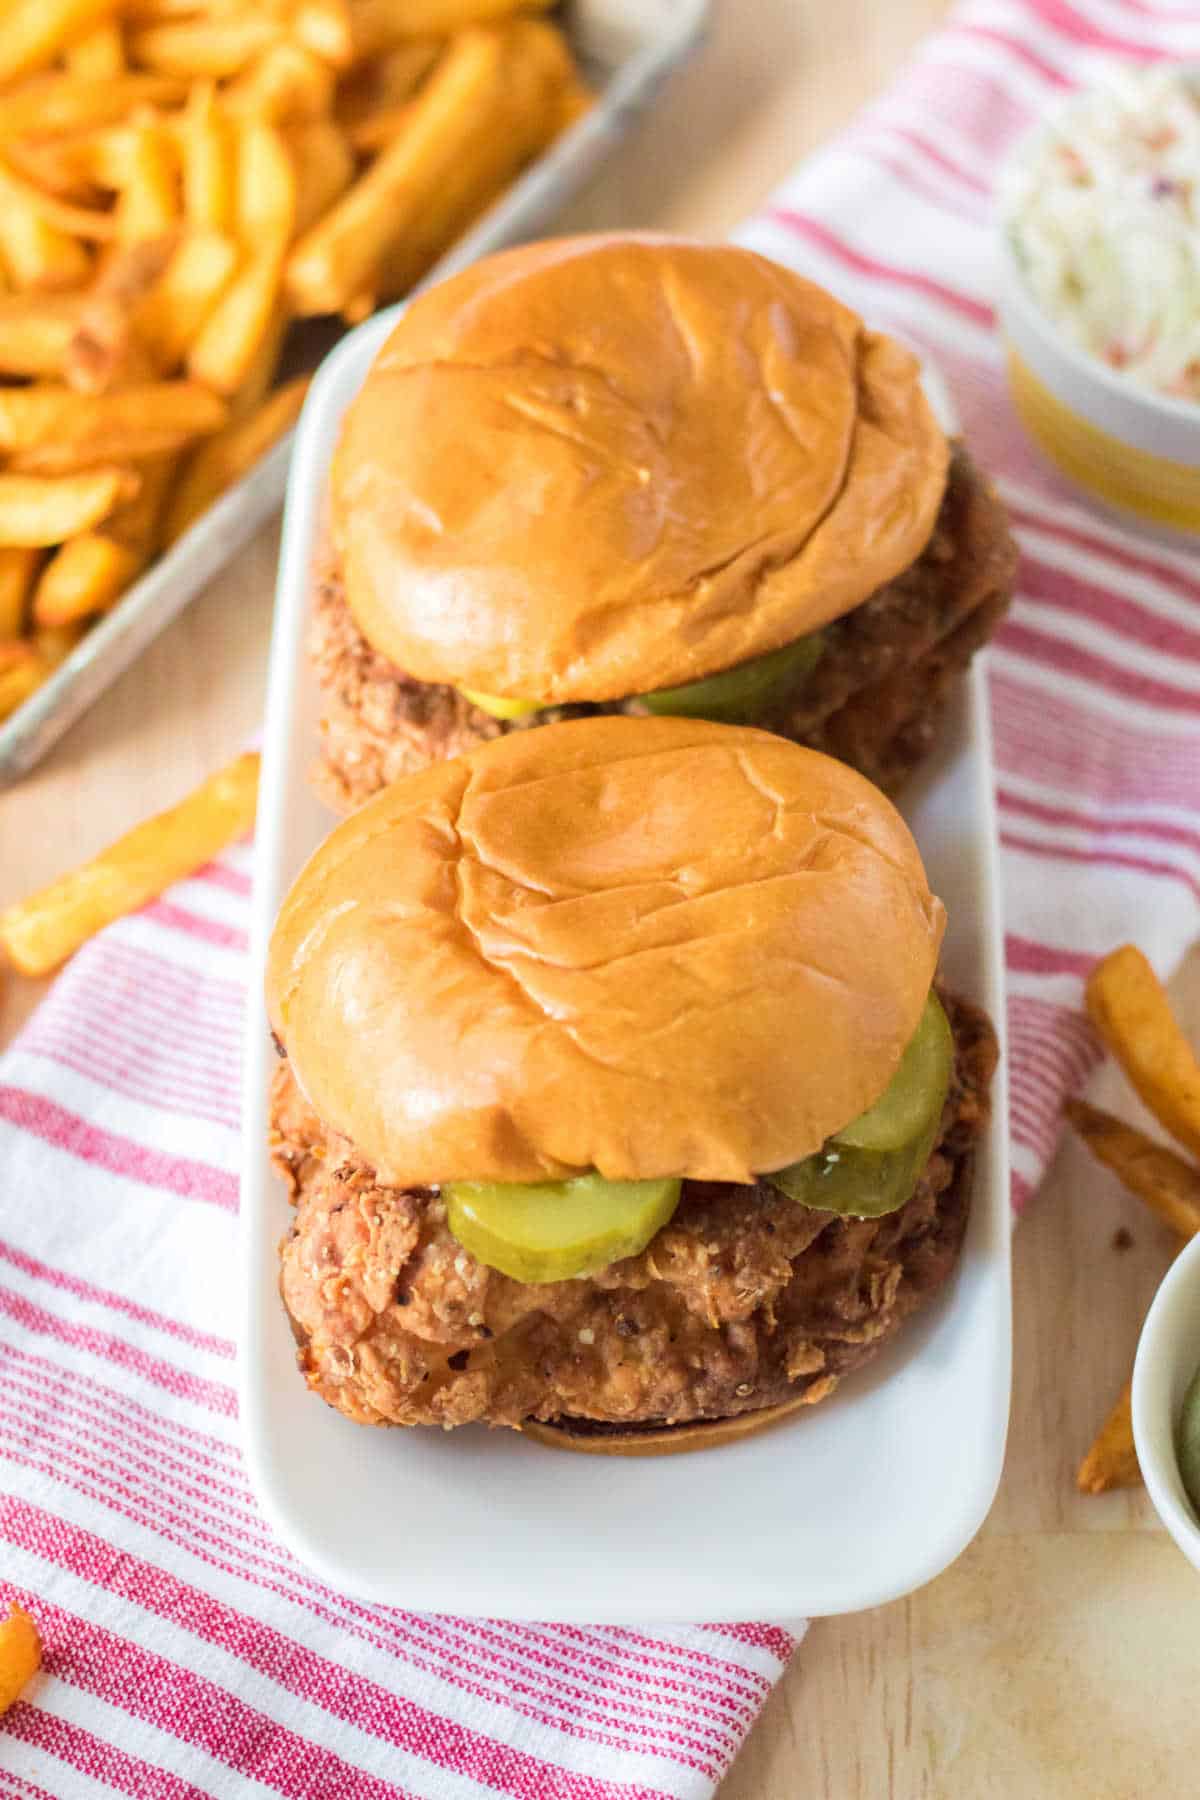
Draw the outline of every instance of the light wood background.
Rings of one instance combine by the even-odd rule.
[[[982,1534],[958,1564],[916,1596],[871,1613],[817,1623],[721,1790],[722,1800],[1125,1800],[1200,1793],[1194,1678],[1200,1651],[1200,1582],[1159,1528],[1142,1494],[1084,1501],[1073,1490],[1073,1468],[1130,1366],[1140,1320],[1170,1256],[1165,1236],[1069,1145],[1017,1237],[1015,1265],[1016,1376],[1008,1461],[999,1497]],[[886,81],[910,47],[945,12],[944,0],[723,0],[711,44],[663,98],[660,111],[573,208],[564,225],[639,224],[721,236],[800,158]],[[275,530],[267,530],[174,625],[22,786],[0,795],[0,903],[56,873],[180,792],[239,747],[259,720],[276,551]],[[0,1038],[12,1032],[39,997],[39,984],[10,980],[0,997]],[[1118,1253],[1111,1240],[1121,1222],[1133,1229],[1134,1247]],[[1187,1011],[1200,1020],[1200,981],[1194,968]],[[1114,1076],[1109,1097],[1130,1108]]]

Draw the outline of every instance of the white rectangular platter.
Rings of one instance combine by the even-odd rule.
[[[395,1431],[355,1426],[310,1395],[296,1369],[294,1342],[277,1293],[277,1250],[290,1210],[266,1157],[266,1093],[274,1060],[261,1001],[263,954],[278,904],[294,873],[334,822],[311,795],[305,776],[317,752],[317,694],[305,659],[311,560],[331,450],[341,417],[392,321],[381,316],[345,340],[320,371],[300,424],[290,478],[270,674],[255,881],[252,976],[245,1071],[241,1376],[244,1439],[253,1483],[267,1516],[296,1554],[333,1584],[376,1601],[416,1609],[573,1622],[778,1619],[860,1610],[897,1597],[931,1579],[965,1547],[985,1517],[1000,1477],[1010,1385],[1010,1243],[1004,1061],[995,1085],[993,1122],[977,1166],[971,1219],[962,1264],[948,1288],[871,1366],[826,1403],[763,1436],[706,1453],[647,1459],[596,1458],[555,1453],[506,1430]],[[903,806],[950,919],[942,968],[949,985],[987,1007],[1003,1037],[1002,939],[984,676],[979,662],[954,703],[941,753],[903,795]]]

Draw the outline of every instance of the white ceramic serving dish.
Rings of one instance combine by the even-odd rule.
[[[564,0],[563,21],[574,52],[597,97],[596,104],[542,156],[536,160],[418,284],[424,287],[507,245],[536,235],[635,125],[668,77],[702,41],[713,0]],[[25,774],[269,518],[283,497],[293,437],[289,432],[233,489],[220,498],[165,555],[156,560],[105,617],[96,623],[43,686],[0,727],[0,788]],[[294,373],[313,367],[328,345],[328,321],[314,321],[296,348]]]
[[[1200,1238],[1196,1238],[1180,1253],[1160,1286],[1143,1325],[1134,1368],[1132,1406],[1135,1443],[1143,1478],[1159,1517],[1190,1562],[1200,1570],[1200,1520],[1184,1488],[1176,1455],[1176,1434],[1184,1396],[1200,1364]]]
[[[333,821],[311,794],[305,775],[316,753],[317,694],[305,658],[311,559],[330,453],[340,418],[390,325],[380,317],[343,342],[318,375],[300,424],[286,505],[260,796],[244,1105],[241,1385],[245,1448],[256,1493],[273,1525],[298,1556],[336,1586],[406,1608],[577,1621],[781,1618],[859,1610],[897,1597],[932,1578],[966,1547],[988,1511],[1002,1468],[1010,1385],[1010,1233],[1003,1063],[995,1086],[993,1123],[979,1161],[963,1263],[947,1292],[829,1402],[773,1432],[708,1453],[633,1460],[562,1455],[507,1431],[386,1431],[355,1426],[310,1395],[295,1368],[295,1347],[277,1292],[276,1249],[290,1210],[265,1154],[267,1086],[274,1060],[260,998],[265,945],[285,887]],[[904,804],[951,920],[943,967],[950,984],[985,1005],[1003,1032],[1002,964],[990,745],[979,662],[954,704],[942,752],[906,795]]]
[[[1070,341],[1037,304],[1024,277],[1013,243],[1010,223],[1002,209],[998,222],[998,312],[1013,400],[1023,424],[1044,454],[1089,496],[1122,519],[1174,541],[1200,542],[1200,404],[1143,389]],[[1040,122],[1017,141],[1002,166],[996,190],[1003,195],[1011,173],[1036,157],[1063,117],[1083,96],[1078,92],[1061,99]],[[1200,63],[1194,72],[1200,84]]]

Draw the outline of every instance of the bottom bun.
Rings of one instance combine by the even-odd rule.
[[[581,1419],[562,1419],[549,1423],[531,1420],[520,1425],[522,1434],[552,1449],[596,1455],[625,1456],[669,1455],[713,1448],[755,1435],[779,1424],[799,1410],[826,1398],[837,1384],[837,1376],[828,1376],[807,1386],[804,1391],[773,1405],[724,1418],[665,1425],[609,1425]]]

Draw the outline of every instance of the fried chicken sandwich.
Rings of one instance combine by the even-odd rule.
[[[935,981],[945,919],[902,818],[862,776],[826,756],[756,729],[681,719],[613,716],[502,736],[391,785],[330,834],[295,881],[275,926],[268,959],[267,1008],[282,1058],[273,1090],[272,1153],[296,1208],[282,1251],[281,1289],[309,1387],[353,1419],[382,1425],[511,1425],[574,1448],[632,1451],[712,1443],[824,1398],[939,1288],[957,1261],[968,1214],[974,1145],[986,1119],[995,1042],[986,1017]]]
[[[382,349],[345,418],[329,482],[329,534],[316,574],[313,651],[322,693],[323,751],[316,777],[323,796],[346,812],[393,779],[495,737],[594,712],[693,716],[760,725],[838,756],[890,788],[929,750],[947,689],[1004,612],[1015,558],[1002,507],[961,444],[949,444],[926,402],[916,358],[816,285],[746,249],[632,235],[537,243],[484,260],[412,302]]]

